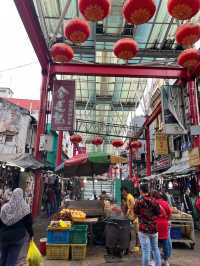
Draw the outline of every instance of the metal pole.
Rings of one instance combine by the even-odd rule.
[[[146,143],[146,176],[151,176],[151,153],[150,138],[150,130],[148,125],[145,129]]]
[[[58,137],[57,148],[57,153],[56,162],[56,166],[59,166],[62,162],[62,151],[63,135],[63,131],[59,131]]]
[[[129,142],[129,178],[131,181],[133,174],[132,164],[133,160],[133,154],[132,149],[130,143],[131,145],[131,139]]]
[[[66,14],[70,6],[71,2],[71,0],[68,0],[66,3],[66,4],[62,12],[61,16],[59,20],[55,31],[53,36],[51,40],[51,42],[54,42],[56,38],[57,33],[58,33],[61,26],[64,20]]]
[[[188,82],[188,90],[190,106],[191,124],[194,125],[200,125],[199,110],[197,94],[197,89],[195,80],[192,80]],[[193,146],[196,147],[200,147],[200,136],[196,137],[193,137]]]
[[[45,133],[45,122],[46,118],[47,102],[47,88],[48,78],[47,74],[43,74],[42,77],[41,93],[40,100],[40,107],[38,124],[37,129],[35,144],[35,157],[37,160],[41,160],[42,158],[41,153],[39,150],[40,140],[40,136]]]

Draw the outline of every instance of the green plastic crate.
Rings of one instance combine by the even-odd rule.
[[[87,244],[88,230],[88,226],[86,225],[75,225],[71,228],[70,233],[70,243],[73,244]]]

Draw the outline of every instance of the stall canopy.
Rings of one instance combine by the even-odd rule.
[[[40,169],[44,167],[44,164],[43,164],[35,159],[34,158],[32,155],[24,155],[18,159],[7,162],[7,165],[14,166],[26,169],[30,169],[35,170]]]

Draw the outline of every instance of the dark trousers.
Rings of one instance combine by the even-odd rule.
[[[20,241],[19,243],[4,245],[1,248],[0,266],[16,266],[18,257],[24,241]]]

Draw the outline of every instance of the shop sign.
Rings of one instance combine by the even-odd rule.
[[[75,102],[75,81],[73,80],[55,80],[54,83],[53,97],[52,118],[52,130],[59,131],[73,131],[74,129],[74,124]]]
[[[198,166],[200,166],[200,152],[199,148],[194,148],[190,151],[189,152],[189,163],[191,167]]]
[[[45,151],[52,152],[53,150],[53,137],[50,135],[41,135],[40,138],[39,151]]]
[[[171,161],[169,156],[167,155],[161,155],[163,156],[159,156],[154,162],[154,170],[155,172],[168,169],[168,167],[169,169],[171,165]]]
[[[191,135],[194,136],[200,136],[200,125],[194,125],[196,126],[191,126],[190,131],[191,129]]]
[[[81,154],[86,154],[87,152],[87,151],[86,147],[82,146],[84,147],[79,146],[78,149],[78,153]]]
[[[182,105],[183,106],[182,92],[180,87],[178,86],[171,86],[167,85],[169,86],[162,86],[161,89],[161,95],[162,107],[163,113],[162,111],[164,126],[164,132],[168,135],[178,135],[187,134],[187,131],[184,126],[183,121],[183,115],[184,117]]]
[[[169,151],[168,150],[168,138],[166,134],[160,133],[156,133],[155,136],[156,153],[158,155],[167,155]]]

